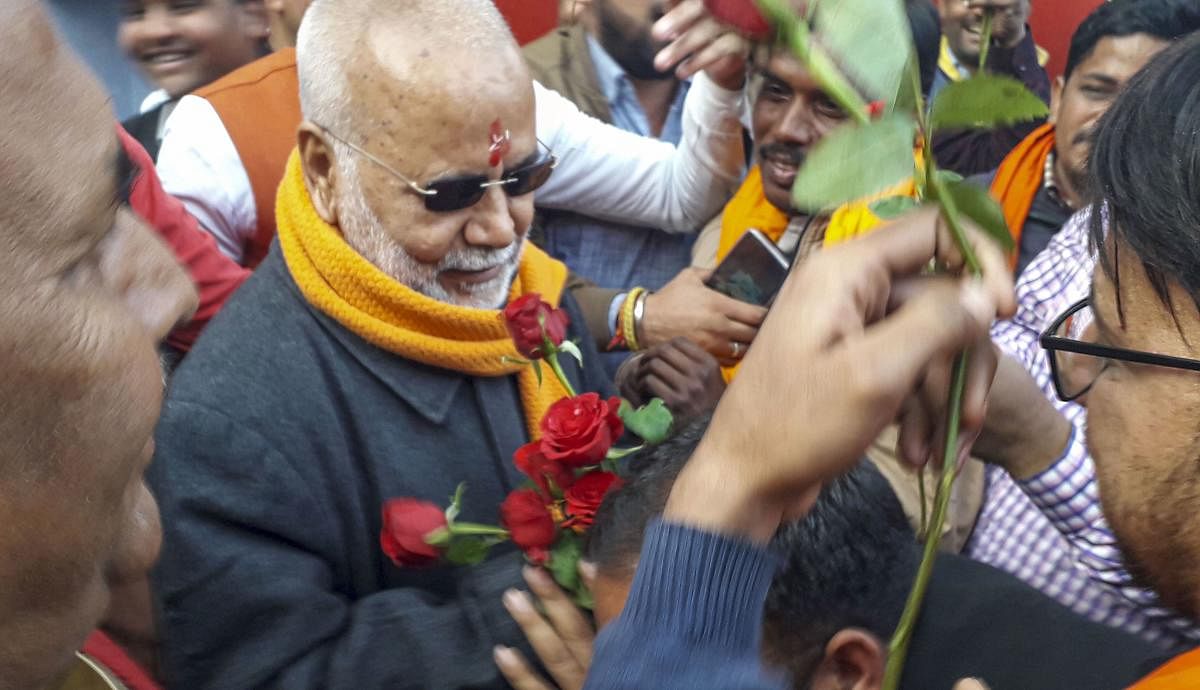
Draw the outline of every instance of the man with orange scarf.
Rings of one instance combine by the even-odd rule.
[[[316,0],[304,20],[297,50],[303,120],[277,199],[278,243],[177,372],[158,433],[152,482],[161,497],[165,535],[156,591],[162,625],[164,678],[173,686],[192,688],[506,688],[491,656],[494,645],[520,646],[521,633],[502,606],[504,591],[521,585],[521,557],[502,547],[476,568],[398,569],[379,548],[381,507],[388,498],[407,496],[442,503],[465,481],[463,520],[494,523],[505,495],[524,481],[511,459],[563,388],[520,364],[498,310],[512,297],[535,293],[569,313],[573,338],[593,364],[599,362],[577,303],[565,288],[568,269],[524,240],[534,208],[533,192],[550,175],[556,158],[535,138],[533,84],[508,28],[490,0],[443,0],[437,3]],[[600,369],[562,362],[576,390],[607,392]]]
[[[1030,261],[1045,248],[1074,212],[1085,203],[1087,167],[1094,127],[1132,76],[1171,40],[1191,29],[1182,12],[1173,20],[1160,3],[1120,2],[1102,5],[1079,26],[1072,39],[1064,75],[1055,80],[1051,93],[1051,120],[1028,136],[1005,158],[996,171],[973,179],[988,187],[1000,203],[1019,250],[1011,257],[1018,278]]]

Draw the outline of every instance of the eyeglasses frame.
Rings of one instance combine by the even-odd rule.
[[[1060,351],[1140,364],[1183,370],[1200,372],[1200,360],[1090,343],[1070,338],[1063,338],[1055,334],[1069,318],[1092,304],[1090,296],[1075,303],[1055,319],[1042,334],[1039,339],[1040,346],[1048,352],[1053,384],[1060,399],[1067,403],[1076,400],[1091,390],[1099,375],[1079,392],[1072,395],[1065,394],[1054,353]],[[1100,373],[1110,365],[1106,362]]]

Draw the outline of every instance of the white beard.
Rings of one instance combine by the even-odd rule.
[[[481,309],[498,309],[505,305],[519,262],[524,242],[524,236],[503,249],[468,247],[450,250],[436,265],[422,263],[411,256],[387,233],[378,217],[365,201],[354,172],[341,170],[344,190],[339,198],[341,230],[348,244],[385,274],[409,288],[432,299],[456,306]],[[460,285],[458,294],[448,292],[437,279],[443,271],[483,271],[497,266],[504,266],[500,274],[485,283]]]

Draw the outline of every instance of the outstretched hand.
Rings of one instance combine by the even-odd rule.
[[[709,14],[702,0],[679,0],[670,11],[656,22],[652,29],[654,39],[671,42],[656,55],[655,67],[662,72],[674,67],[677,78],[686,79],[703,70],[718,85],[728,90],[739,90],[744,86],[747,60],[751,43],[727,26],[720,23]]]
[[[932,368],[944,365],[968,346],[990,350],[988,327],[996,314],[1009,315],[1015,308],[1012,281],[1003,252],[981,233],[970,230],[970,239],[984,271],[981,279],[962,277],[962,254],[935,209],[914,212],[866,237],[827,249],[798,266],[786,282],[733,383],[720,401],[707,433],[673,489],[665,516],[670,520],[766,542],[784,519],[799,517],[824,479],[848,469],[886,424],[892,422]],[[963,427],[969,432],[982,424],[994,361],[973,361],[963,405]],[[937,278],[920,275],[932,260],[948,270]]]

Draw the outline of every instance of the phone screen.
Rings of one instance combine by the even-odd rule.
[[[789,265],[782,253],[761,233],[752,230],[742,237],[706,282],[710,288],[741,301],[768,307],[787,277]]]

